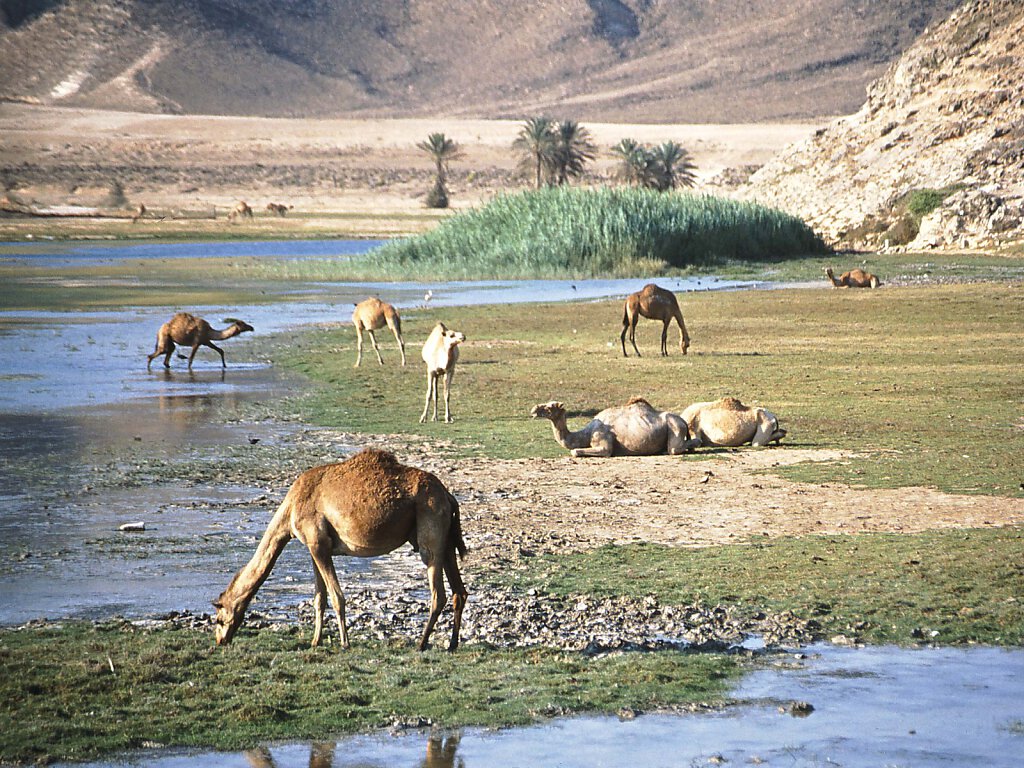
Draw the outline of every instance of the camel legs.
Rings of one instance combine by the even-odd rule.
[[[357,338],[357,360],[354,367],[359,367],[361,362],[363,345],[363,329],[358,325],[356,326]],[[380,365],[384,365],[380,354],[378,345],[376,341],[375,336],[372,329],[367,328],[366,331],[370,338],[372,346],[378,359]],[[404,363],[404,349],[403,351],[403,365]]]
[[[615,440],[614,436],[606,429],[601,430],[596,430],[591,436],[590,447],[586,448],[575,448],[570,451],[571,455],[575,457],[610,457],[614,454]]]
[[[331,553],[331,546],[329,540],[311,542],[309,547],[319,578],[324,584],[339,624],[342,648],[349,648],[349,643],[345,618],[345,601],[335,570]],[[315,628],[314,640],[319,641]],[[319,591],[319,580],[317,587]]]
[[[437,421],[437,377],[433,372],[428,370],[427,375],[427,390],[424,409],[420,419],[420,423],[426,422],[427,417],[432,397],[434,402],[433,421]]]
[[[450,410],[449,406],[450,402],[450,387],[454,372],[454,367],[445,373],[444,378],[444,393],[445,415],[445,423],[452,423],[454,420],[450,414]],[[435,403],[436,401],[436,383],[435,385]],[[435,405],[435,413],[436,411],[436,403]]]
[[[314,630],[311,645],[318,646],[321,640],[327,593],[326,585],[314,559],[313,564],[313,568],[315,583],[315,592],[313,604],[314,610]]]
[[[151,370],[151,362],[161,354],[164,354],[164,368],[170,368],[170,358],[175,348],[173,342],[169,342],[167,347],[164,347],[159,341],[153,353],[147,356],[147,370]]]
[[[396,324],[389,322],[388,325],[394,336],[399,346],[402,366],[406,366],[406,361],[404,347],[404,341]]]
[[[444,607],[447,599],[444,586],[444,570],[440,563],[430,562],[427,567],[431,593],[431,610],[417,650],[424,651],[428,646],[428,639],[440,614]]]
[[[661,338],[661,352],[662,356],[668,356],[667,347],[667,335],[669,327],[669,320],[666,319],[663,323],[663,328]]]
[[[628,331],[630,341],[638,357],[641,356],[639,351],[635,342],[635,332],[638,316],[633,316],[623,322],[623,326],[620,339],[622,344],[622,350],[624,357],[628,356],[626,350],[625,343],[625,339]]]
[[[453,603],[454,613],[452,634],[448,650],[455,651],[458,646],[463,610],[468,598],[468,593],[462,580],[454,552],[449,552],[445,560],[444,570],[453,593]]]
[[[226,362],[223,350],[219,347],[208,341],[204,345],[218,352],[220,356],[222,363],[222,368],[226,368]]]
[[[691,451],[700,446],[702,440],[695,438],[691,439],[688,428],[685,421],[680,417],[677,419],[670,418],[668,421],[668,426],[670,433],[667,442],[667,453],[670,455],[680,455]]]

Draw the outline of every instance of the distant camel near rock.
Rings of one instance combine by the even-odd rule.
[[[625,341],[628,330],[630,342],[639,358],[640,354],[635,341],[635,330],[639,317],[660,320],[664,323],[661,338],[661,354],[667,357],[667,333],[670,322],[675,318],[680,330],[680,349],[683,355],[686,355],[690,340],[676,296],[670,291],[663,289],[653,283],[645,286],[639,291],[628,296],[625,301],[623,313],[621,339],[623,355],[627,357]]]
[[[287,211],[293,209],[293,205],[287,205],[271,202],[266,205],[266,210],[282,217],[286,215]]]
[[[699,440],[691,439],[685,420],[678,414],[657,410],[643,398],[633,397],[625,405],[602,410],[583,428],[574,432],[567,429],[565,405],[556,401],[537,405],[530,411],[533,418],[550,419],[556,440],[575,457],[602,457],[640,455],[681,454],[691,451],[700,444]]]
[[[226,317],[224,321],[231,324],[223,330],[213,329],[206,320],[187,313],[177,313],[159,328],[155,351],[147,357],[147,370],[149,370],[152,360],[161,354],[165,355],[164,368],[170,368],[169,361],[176,344],[191,347],[191,353],[188,358],[188,368],[191,370],[194,357],[200,346],[206,346],[218,352],[222,361],[222,367],[226,368],[223,350],[212,343],[212,340],[224,340],[245,332],[250,332],[254,330],[252,326],[240,320]]]
[[[444,386],[445,422],[450,423],[454,420],[450,413],[450,385],[453,377],[455,365],[459,357],[458,345],[466,340],[466,336],[460,332],[449,330],[444,324],[439,322],[435,326],[423,347],[421,355],[427,367],[427,389],[424,409],[419,423],[425,423],[432,399],[433,403],[433,421],[437,421],[438,380],[443,378]]]
[[[863,288],[876,288],[881,284],[879,278],[873,274],[858,268],[845,272],[837,279],[834,275],[832,268],[826,268],[825,272],[832,284],[834,288],[846,287]]]
[[[368,333],[371,343],[381,365],[383,361],[373,332],[387,326],[393,333],[399,346],[402,366],[406,364],[404,349],[404,342],[401,332],[401,318],[393,306],[374,297],[370,297],[355,305],[352,319],[357,335],[357,359],[354,367],[360,367],[363,345],[363,330]]]
[[[254,215],[252,208],[244,201],[239,201],[237,204],[227,216],[227,221],[233,221],[238,217],[253,219]]]
[[[734,447],[749,443],[755,446],[766,446],[773,442],[777,444],[788,432],[780,428],[777,417],[771,412],[761,407],[745,406],[735,397],[725,397],[713,402],[698,402],[687,407],[681,414],[694,438],[699,440],[701,445]]]
[[[139,203],[134,214],[131,219],[132,224],[136,223],[140,218],[144,217],[147,213],[147,208],[144,203]]]
[[[309,549],[314,565],[315,588],[313,646],[320,645],[326,601],[329,597],[338,622],[342,648],[349,647],[343,595],[332,558],[338,556],[372,557],[386,554],[409,542],[427,567],[431,596],[430,614],[417,648],[425,651],[432,630],[446,602],[444,579],[446,575],[453,593],[454,619],[449,651],[457,649],[463,610],[468,596],[458,566],[456,555],[465,556],[467,549],[462,536],[458,502],[435,475],[400,463],[391,453],[367,448],[344,462],[325,465],[305,471],[295,480],[270,522],[251,560],[238,571],[216,602],[215,639],[218,646],[230,643],[259,587],[264,583],[285,545],[295,537]]]

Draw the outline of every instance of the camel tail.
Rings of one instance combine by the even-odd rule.
[[[457,500],[453,495],[449,493],[449,500],[452,506],[452,520],[450,534],[454,545],[460,557],[465,558],[468,553],[468,548],[464,541],[461,525],[460,516],[460,508]]]

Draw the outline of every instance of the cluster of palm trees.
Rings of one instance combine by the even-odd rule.
[[[511,147],[520,157],[519,172],[533,181],[536,187],[565,185],[572,179],[582,176],[587,164],[597,156],[597,148],[586,128],[571,120],[555,121],[545,117],[527,119]],[[652,148],[631,139],[623,139],[611,150],[620,162],[615,176],[625,183],[635,186],[665,191],[681,187],[693,187],[695,183],[695,167],[687,150],[670,140]],[[446,183],[448,163],[462,156],[461,147],[442,133],[435,133],[415,146],[431,156],[436,166],[435,184],[427,198],[428,207],[447,208],[449,199]]]

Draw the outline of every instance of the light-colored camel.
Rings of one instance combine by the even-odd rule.
[[[134,214],[133,215],[131,220],[132,224],[136,223],[138,220],[146,215],[148,210],[144,203],[139,203]]]
[[[704,446],[736,447],[750,442],[754,446],[766,446],[773,442],[777,444],[788,432],[780,428],[777,417],[771,412],[761,407],[743,405],[739,400],[733,397],[725,397],[713,402],[698,402],[687,407],[682,413],[691,434]]]
[[[391,330],[395,337],[400,349],[402,365],[406,364],[404,348],[404,341],[401,334],[401,318],[393,306],[374,297],[370,297],[355,305],[352,319],[357,335],[357,360],[354,367],[360,367],[363,345],[363,330],[367,331],[380,365],[384,364],[373,332],[386,326]]]
[[[434,626],[446,602],[444,579],[446,575],[453,594],[454,618],[449,650],[457,649],[462,615],[468,595],[459,571],[456,555],[465,556],[466,549],[461,530],[458,502],[435,475],[400,463],[391,453],[368,448],[345,461],[309,469],[296,479],[270,522],[251,560],[240,569],[216,601],[215,638],[217,645],[227,645],[234,636],[252,599],[271,571],[284,546],[295,537],[309,549],[314,565],[315,588],[313,646],[320,644],[326,601],[329,597],[339,625],[341,646],[349,647],[344,608],[344,598],[333,563],[333,556],[375,557],[392,551],[409,542],[427,567],[431,596],[430,613],[418,647],[424,651]]]
[[[288,210],[290,210],[294,207],[291,205],[287,205],[271,202],[266,205],[266,210],[275,214],[281,217],[285,216]]]
[[[601,411],[583,428],[574,432],[567,429],[565,405],[557,401],[536,405],[531,411],[532,418],[546,418],[550,420],[556,440],[575,457],[602,457],[640,455],[681,454],[691,451],[701,443],[691,438],[686,423],[678,414],[654,409],[644,398],[634,397],[623,406],[613,407]]]
[[[876,288],[881,284],[879,278],[875,275],[858,268],[845,272],[838,278],[835,277],[832,268],[826,268],[825,272],[832,284],[834,288],[848,287],[861,288]]]
[[[254,215],[252,208],[244,201],[239,201],[233,209],[228,213],[227,220],[232,221],[239,217],[253,219]]]
[[[165,355],[164,368],[170,368],[170,359],[176,345],[192,347],[188,360],[188,368],[191,370],[194,357],[200,346],[206,346],[218,352],[221,358],[223,368],[227,368],[223,350],[212,343],[212,340],[224,340],[245,332],[254,330],[252,326],[236,318],[225,318],[224,322],[231,323],[228,327],[222,330],[213,329],[207,321],[187,313],[177,313],[167,322],[162,325],[158,332],[155,350],[147,357],[147,369],[150,368],[152,360],[161,354]]]
[[[453,377],[455,365],[459,357],[458,345],[467,339],[463,333],[450,330],[440,321],[435,326],[424,345],[421,354],[427,369],[427,386],[424,410],[419,421],[424,424],[432,400],[433,402],[433,421],[438,421],[438,381],[443,378],[444,388],[445,422],[450,424],[454,420],[450,413],[450,385]]]
[[[645,286],[639,291],[628,296],[625,301],[623,313],[621,339],[623,355],[627,356],[625,342],[627,333],[638,358],[640,354],[635,341],[635,331],[639,317],[661,320],[663,324],[661,339],[661,354],[667,357],[667,334],[670,322],[675,318],[680,330],[680,351],[686,355],[690,340],[676,296],[671,292],[652,283]]]

